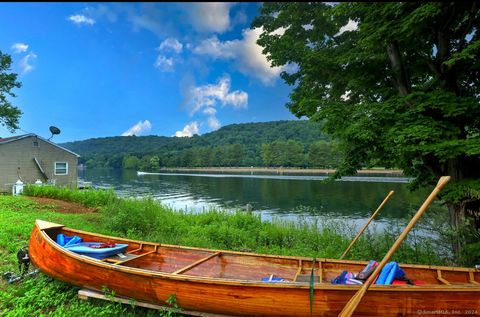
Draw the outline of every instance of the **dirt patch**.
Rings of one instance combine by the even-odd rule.
[[[48,198],[38,197],[27,197],[27,198],[36,202],[41,205],[47,205],[53,207],[54,211],[62,213],[74,214],[89,213],[97,212],[99,210],[96,208],[92,208],[86,207],[78,203],[71,202],[67,202],[62,200]]]

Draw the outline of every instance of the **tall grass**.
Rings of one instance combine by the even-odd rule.
[[[30,195],[54,198],[77,202],[89,206],[98,206],[101,212],[102,227],[116,235],[133,239],[208,248],[286,255],[293,255],[313,257],[338,258],[344,251],[355,234],[345,221],[335,220],[327,220],[312,222],[301,220],[296,222],[277,219],[270,221],[262,221],[260,215],[241,211],[234,212],[215,209],[196,214],[170,208],[150,198],[134,199],[118,199],[113,191],[91,190],[74,190],[45,186],[40,187],[28,186],[24,193]],[[401,228],[392,225],[383,232],[367,230],[351,251],[349,258],[363,260],[380,259],[384,256],[399,234]],[[443,264],[446,260],[438,256],[434,247],[435,241],[427,238],[418,239],[415,235],[410,235],[408,239],[395,254],[394,260],[404,263]]]
[[[93,189],[75,190],[71,190],[71,189],[45,185],[41,186],[29,185],[24,188],[24,195],[38,197],[44,197],[79,203],[87,207],[97,207],[107,205],[117,199],[113,190],[97,190]]]
[[[108,229],[125,237],[169,244],[176,244],[199,247],[285,255],[293,255],[323,258],[338,258],[346,248],[356,232],[351,232],[345,221],[334,221],[310,222],[303,220],[296,222],[274,219],[270,222],[262,221],[260,215],[240,211],[234,212],[219,210],[211,210],[197,214],[174,210],[150,198],[145,199],[118,199],[100,209]],[[400,228],[392,226],[386,232],[367,231],[352,249],[350,258],[362,260],[382,259],[400,233]],[[401,263],[443,264],[444,259],[438,257],[431,239],[424,238],[420,241],[415,235],[396,252],[394,259]]]

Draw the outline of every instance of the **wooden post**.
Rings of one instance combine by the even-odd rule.
[[[375,279],[376,277],[387,263],[403,241],[410,231],[430,205],[436,197],[440,190],[450,181],[450,176],[442,176],[439,180],[435,188],[422,205],[415,215],[387,253],[375,270],[370,276],[365,283],[349,301],[345,306],[338,316],[341,317],[350,317],[354,312],[364,295]]]
[[[381,210],[388,200],[394,193],[394,191],[390,191],[383,201],[379,206],[377,209],[370,218],[369,220],[357,235],[350,244],[341,256],[340,259],[341,260],[345,257],[356,242],[366,229],[373,220],[380,210]]]

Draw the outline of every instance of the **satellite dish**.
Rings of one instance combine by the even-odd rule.
[[[60,134],[61,130],[60,132],[60,129],[54,126],[50,126],[49,129],[52,134],[52,136],[47,140],[49,140],[55,135]]]

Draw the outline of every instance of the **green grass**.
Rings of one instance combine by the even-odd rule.
[[[16,251],[27,244],[35,219],[40,219],[63,224],[69,227],[105,234],[162,243],[231,250],[248,250],[253,252],[283,255],[295,255],[322,258],[339,258],[359,228],[349,228],[344,221],[331,221],[320,223],[310,223],[306,221],[300,221],[296,223],[277,220],[265,222],[257,215],[244,212],[230,212],[219,210],[212,210],[197,214],[172,210],[151,199],[119,199],[112,192],[96,191],[75,191],[45,187],[39,187],[25,190],[30,195],[64,199],[99,208],[100,213],[76,214],[64,214],[53,212],[50,206],[43,207],[23,197],[0,196],[0,268],[2,272],[16,270]],[[146,316],[160,313],[153,311],[100,301],[84,302],[76,298],[77,288],[41,275],[17,285],[9,285],[0,281],[0,316]],[[392,226],[388,231],[381,233],[367,231],[350,253],[349,258],[366,260],[382,258],[398,235],[399,228]],[[394,260],[403,263],[444,264],[444,260],[435,254],[432,241],[428,239],[417,239],[414,235],[395,253]]]
[[[24,195],[59,199],[66,201],[79,203],[87,207],[94,207],[108,204],[117,198],[113,190],[96,190],[92,189],[78,190],[73,190],[66,188],[61,188],[53,186],[40,186],[30,185],[25,187],[24,191]]]
[[[97,300],[91,301],[82,301],[77,298],[78,288],[52,279],[42,274],[18,284],[9,285],[2,279],[0,283],[0,316],[18,317],[31,316],[113,316],[160,316],[158,312],[141,308],[134,308],[125,305]],[[27,245],[30,233],[33,228],[35,219],[40,219],[65,224],[76,228],[108,234],[116,234],[106,229],[102,224],[104,220],[101,214],[97,213],[81,214],[64,214],[53,212],[50,208],[45,208],[23,197],[0,196],[0,252],[0,270],[2,274],[7,271],[17,271],[17,264],[16,253],[18,249]]]

